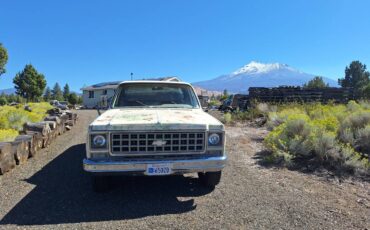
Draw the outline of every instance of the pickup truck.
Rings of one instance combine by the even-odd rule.
[[[109,109],[101,115],[89,125],[86,147],[86,157],[83,161],[83,169],[91,174],[94,190],[101,191],[106,189],[110,175],[134,175],[157,176],[191,173],[197,173],[199,178],[203,185],[213,188],[220,182],[222,169],[225,167],[227,159],[225,151],[225,134],[224,125],[211,115],[203,111],[193,88],[190,84],[178,81],[128,81],[120,83],[113,98]]]

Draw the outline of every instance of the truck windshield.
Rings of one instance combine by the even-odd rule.
[[[190,86],[183,84],[150,83],[134,83],[130,84],[124,84],[120,87],[117,95],[114,102],[113,107],[154,107],[177,108],[199,108],[199,105],[193,90]]]

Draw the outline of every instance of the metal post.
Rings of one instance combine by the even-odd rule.
[[[131,73],[131,80],[133,80],[133,73]]]

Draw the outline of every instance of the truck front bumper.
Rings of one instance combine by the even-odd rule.
[[[180,174],[196,172],[213,172],[222,170],[226,164],[227,158],[226,155],[218,157],[212,157],[195,159],[183,160],[160,160],[128,161],[97,161],[89,159],[83,159],[83,167],[85,171],[93,173],[124,174],[145,174],[148,164],[171,164],[172,168],[172,174]]]

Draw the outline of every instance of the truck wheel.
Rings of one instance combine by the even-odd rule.
[[[110,178],[106,176],[99,176],[93,175],[92,178],[92,184],[94,192],[100,193],[102,192],[106,192],[109,188],[109,180]]]
[[[221,177],[221,171],[216,171],[218,172],[208,172],[204,173],[200,172],[199,171],[198,176],[202,184],[206,186],[206,187],[213,188],[218,184],[219,184]]]

